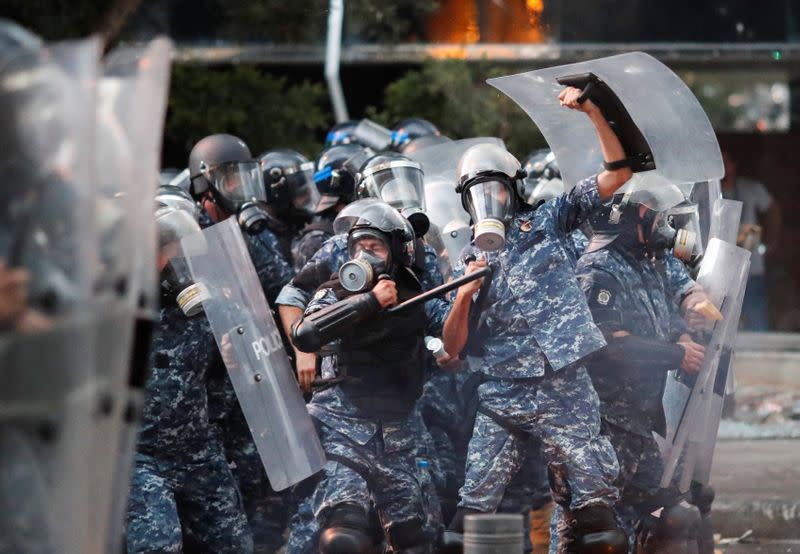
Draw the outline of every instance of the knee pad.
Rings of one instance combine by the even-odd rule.
[[[421,520],[416,519],[406,521],[391,525],[388,530],[389,540],[394,548],[402,552],[416,552],[420,547],[424,547],[427,542],[427,538],[423,529]],[[424,549],[419,551],[424,553]]]
[[[613,511],[610,507],[603,505],[591,505],[572,512],[572,529],[573,543],[571,551],[582,554],[628,554],[628,541],[626,535],[619,527],[616,522]]]
[[[373,542],[369,534],[369,520],[367,515],[361,507],[350,504],[343,504],[334,508],[327,524],[320,535],[319,544],[319,553],[324,554],[366,554],[372,551]]]
[[[655,530],[655,535],[661,538],[676,539],[683,538],[690,539],[696,537],[701,518],[698,508],[685,502],[682,502],[664,509]]]

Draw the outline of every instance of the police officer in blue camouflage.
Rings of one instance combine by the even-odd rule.
[[[291,252],[293,267],[298,273],[308,261],[333,234],[333,220],[343,208],[355,199],[355,183],[358,171],[364,160],[372,155],[372,151],[355,143],[328,146],[318,157],[313,179],[319,193],[319,199],[315,208],[314,220],[299,231],[292,241]]]
[[[229,135],[213,135],[198,142],[190,154],[189,165],[192,191],[201,198],[203,210],[201,216],[206,225],[217,223],[235,214],[248,213],[247,217],[237,216],[255,269],[269,302],[273,302],[281,288],[294,276],[293,270],[283,255],[281,241],[269,228],[269,217],[264,208],[266,193],[263,182],[263,168],[253,159],[249,149],[242,141]],[[284,500],[272,491],[226,370],[220,359],[216,362],[208,383],[210,417],[242,495],[257,552],[273,552],[282,545],[284,530],[289,516]],[[248,200],[255,205],[245,206]]]
[[[185,547],[210,552],[252,552],[253,544],[239,493],[220,444],[212,430],[209,418],[206,382],[209,372],[218,357],[216,345],[206,319],[201,312],[202,289],[190,282],[186,262],[180,256],[178,242],[182,236],[201,229],[187,212],[163,206],[156,214],[160,241],[159,264],[162,280],[162,304],[159,315],[158,330],[153,346],[152,363],[136,454],[127,522],[128,552],[181,552]]]
[[[676,234],[685,230],[675,230],[667,223],[665,212],[681,195],[677,187],[666,185],[658,189],[632,191],[616,195],[612,203],[596,214],[592,222],[594,234],[577,266],[577,274],[595,320],[608,342],[608,347],[587,364],[594,386],[600,398],[603,433],[614,446],[620,466],[620,473],[616,483],[622,496],[616,512],[628,535],[631,553],[635,546],[635,529],[649,513],[661,507],[672,511],[662,522],[692,521],[688,505],[663,504],[663,497],[659,496],[659,484],[663,468],[659,451],[651,432],[666,433],[662,397],[668,371],[679,367],[688,372],[698,372],[702,363],[705,348],[691,340],[688,327],[678,313],[662,266],[657,263],[675,243]]]
[[[308,552],[310,543],[326,554],[369,552],[384,540],[390,552],[422,553],[431,551],[436,529],[429,524],[430,502],[436,502],[420,443],[415,406],[421,392],[425,369],[425,332],[437,332],[441,322],[428,320],[425,306],[419,305],[394,314],[380,311],[419,294],[424,289],[413,269],[417,242],[415,230],[396,210],[383,202],[369,202],[352,212],[343,211],[337,221],[343,220],[350,228],[347,236],[348,262],[337,275],[319,288],[293,332],[293,343],[304,351],[314,351],[334,337],[340,339],[336,350],[338,375],[342,382],[314,394],[308,409],[318,423],[318,429],[328,460],[323,476],[304,509],[312,511],[318,523],[315,534],[300,537],[293,526],[290,552]],[[355,289],[348,280],[351,266],[370,265],[369,279]],[[377,537],[369,516],[377,513],[379,524]],[[347,322],[346,328],[332,332],[341,322]],[[316,338],[316,333],[323,333],[324,338]]]
[[[286,149],[275,149],[263,153],[259,158],[262,170],[266,196],[267,226],[279,239],[285,258],[292,263],[292,243],[302,228],[312,220],[319,199],[319,195],[313,179],[314,171],[314,163],[297,151]]]
[[[574,272],[570,234],[633,175],[623,162],[577,184],[570,192],[534,208],[523,203],[521,178],[525,175],[517,159],[500,147],[483,143],[466,151],[459,162],[459,193],[472,218],[475,250],[485,258],[469,264],[492,264],[494,275],[483,314],[486,319],[472,336],[461,315],[471,309],[472,297],[457,294],[444,329],[445,350],[453,356],[461,353],[469,340],[479,340],[483,353],[479,369],[486,381],[478,388],[479,406],[467,459],[466,480],[460,492],[459,509],[446,536],[446,542],[458,543],[465,514],[492,511],[523,460],[525,441],[508,441],[510,433],[541,439],[554,500],[564,508],[570,523],[568,535],[558,538],[559,550],[625,552],[625,537],[616,524],[612,508],[619,496],[613,483],[619,469],[609,441],[600,435],[599,402],[583,363],[584,358],[606,345],[601,333],[594,323]],[[609,163],[626,159],[626,153],[599,108],[590,100],[580,103],[581,90],[567,87],[559,97],[563,106],[585,112],[596,130],[604,157]]]

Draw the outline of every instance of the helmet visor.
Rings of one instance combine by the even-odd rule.
[[[204,175],[219,195],[227,201],[237,207],[248,202],[266,202],[266,196],[262,171],[260,165],[256,160],[246,162],[230,162],[217,165],[205,170]]]
[[[319,201],[319,192],[315,184],[314,166],[313,162],[307,162],[302,164],[299,168],[290,178],[295,179],[295,186],[290,188],[291,202],[294,208],[298,210],[309,214],[313,214]]]
[[[424,211],[425,207],[423,171],[417,162],[395,161],[378,167],[363,176],[363,185],[370,196],[381,199],[396,209],[411,208],[418,208]]]
[[[502,180],[486,180],[470,186],[464,193],[467,206],[474,223],[488,219],[492,219],[504,222],[510,218],[513,212],[512,193],[510,189]]]

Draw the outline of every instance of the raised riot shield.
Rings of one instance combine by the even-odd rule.
[[[11,552],[36,552],[83,553],[89,551],[90,519],[90,428],[95,390],[92,352],[95,315],[90,301],[97,243],[93,223],[94,197],[91,166],[94,105],[92,87],[96,80],[100,49],[97,40],[4,49],[0,54],[0,161],[4,202],[0,219],[0,257],[5,262],[0,271],[23,270],[28,273],[27,297],[0,325],[0,487],[0,550]]]
[[[409,153],[406,155],[423,166],[426,202],[426,211],[431,223],[430,228],[425,238],[437,252],[440,269],[446,279],[450,275],[460,253],[470,243],[471,237],[470,216],[463,207],[460,195],[455,192],[458,179],[456,173],[457,164],[464,152],[472,146],[484,143],[492,143],[504,146],[502,139],[491,137],[480,137],[447,142]]]
[[[489,79],[488,83],[513,99],[534,121],[556,156],[566,186],[570,187],[601,170],[603,159],[593,126],[584,114],[562,108],[557,96],[566,85],[578,86],[600,107],[621,141],[628,157],[633,160],[633,168],[646,182],[656,175],[673,184],[690,183],[721,178],[723,174],[722,158],[714,131],[705,113],[694,95],[678,76],[662,63],[642,52],[634,52],[604,58]],[[654,180],[651,186],[658,186],[659,180]]]
[[[314,474],[325,465],[325,456],[293,372],[278,329],[269,308],[239,228],[233,218],[202,230],[202,234],[186,237],[181,244],[190,266],[193,281],[205,287],[211,298],[203,303],[204,310],[221,351],[234,389],[270,482],[274,490],[282,490]]]
[[[704,336],[696,339],[706,345],[706,355],[699,373],[690,376],[680,370],[669,372],[663,402],[667,423],[667,436],[659,441],[665,466],[660,486],[665,487],[672,483],[675,475],[679,474],[678,487],[685,492],[694,479],[706,485],[708,476],[704,469],[710,466],[721,410],[721,397],[717,411],[717,400],[724,392],[731,356],[734,348],[739,317],[749,268],[750,252],[718,239],[711,239],[701,265],[697,280],[722,315],[722,319],[711,324]]]
[[[696,183],[690,186],[687,192],[687,198],[698,206],[701,227],[701,235],[704,247],[706,246],[710,238],[710,227],[712,219],[712,213],[713,207],[716,201],[722,198],[720,184],[719,180],[710,180]]]
[[[100,282],[106,284],[95,298],[104,305],[98,327],[98,355],[103,361],[97,372],[102,392],[100,399],[105,417],[98,425],[94,438],[97,456],[93,461],[94,486],[96,551],[118,551],[124,522],[136,435],[140,419],[149,335],[157,305],[155,224],[152,216],[169,79],[171,44],[167,39],[156,39],[144,47],[124,48],[109,53],[98,88],[99,98],[96,166],[99,195],[107,214],[99,219],[102,225],[101,254],[105,261]],[[103,451],[115,454],[102,456]]]
[[[718,239],[731,244],[737,244],[737,240],[743,203],[739,201],[719,198],[715,201],[712,207],[710,216],[709,237]]]

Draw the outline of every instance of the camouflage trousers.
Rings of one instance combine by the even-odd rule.
[[[556,372],[548,371],[543,377],[528,379],[490,379],[478,388],[479,408],[468,452],[465,482],[460,491],[460,506],[486,512],[494,511],[522,465],[531,442],[539,439],[543,459],[547,465],[553,499],[565,509],[574,510],[595,503],[613,506],[620,496],[615,484],[619,469],[612,445],[600,433],[599,401],[586,370],[579,366],[571,366]]]
[[[569,367],[556,372],[548,372],[544,377],[529,379],[489,379],[478,388],[479,408],[468,452],[465,483],[460,492],[460,506],[483,511],[493,511],[514,476],[520,468],[530,441],[537,439],[541,442],[543,456],[548,467],[554,501],[570,509],[576,509],[597,502],[612,506],[618,498],[618,489],[613,485],[618,473],[617,459],[608,440],[600,435],[599,401],[584,367]]]
[[[241,500],[226,461],[220,451],[213,451],[201,462],[163,460],[141,453],[136,454],[127,521],[127,544],[129,553],[144,552],[181,552],[188,546],[199,551],[221,553],[249,553],[253,551],[253,544]]]
[[[328,457],[324,471],[313,492],[301,502],[292,520],[287,553],[292,554],[315,552],[321,530],[325,529],[333,509],[343,504],[358,505],[368,514],[376,514],[383,539],[391,550],[395,537],[395,530],[400,526],[418,526],[421,540],[433,543],[441,526],[437,495],[428,469],[421,466],[414,432],[402,432],[398,440],[384,439],[384,434],[380,431],[363,445],[320,422],[318,427],[322,444]]]
[[[273,490],[269,482],[261,459],[241,410],[237,403],[222,423],[223,431],[222,441],[225,449],[225,456],[242,497],[244,508],[253,538],[255,552],[269,554],[278,551],[284,542],[284,533],[288,525],[290,500],[288,491],[279,493]]]
[[[629,551],[633,552],[636,542],[636,526],[647,514],[648,510],[641,508],[642,504],[658,492],[663,468],[663,464],[657,444],[652,436],[646,437],[632,433],[603,420],[602,430],[604,435],[608,437],[616,452],[619,463],[620,471],[616,484],[620,491],[621,498],[615,508],[618,521],[629,540]]]

